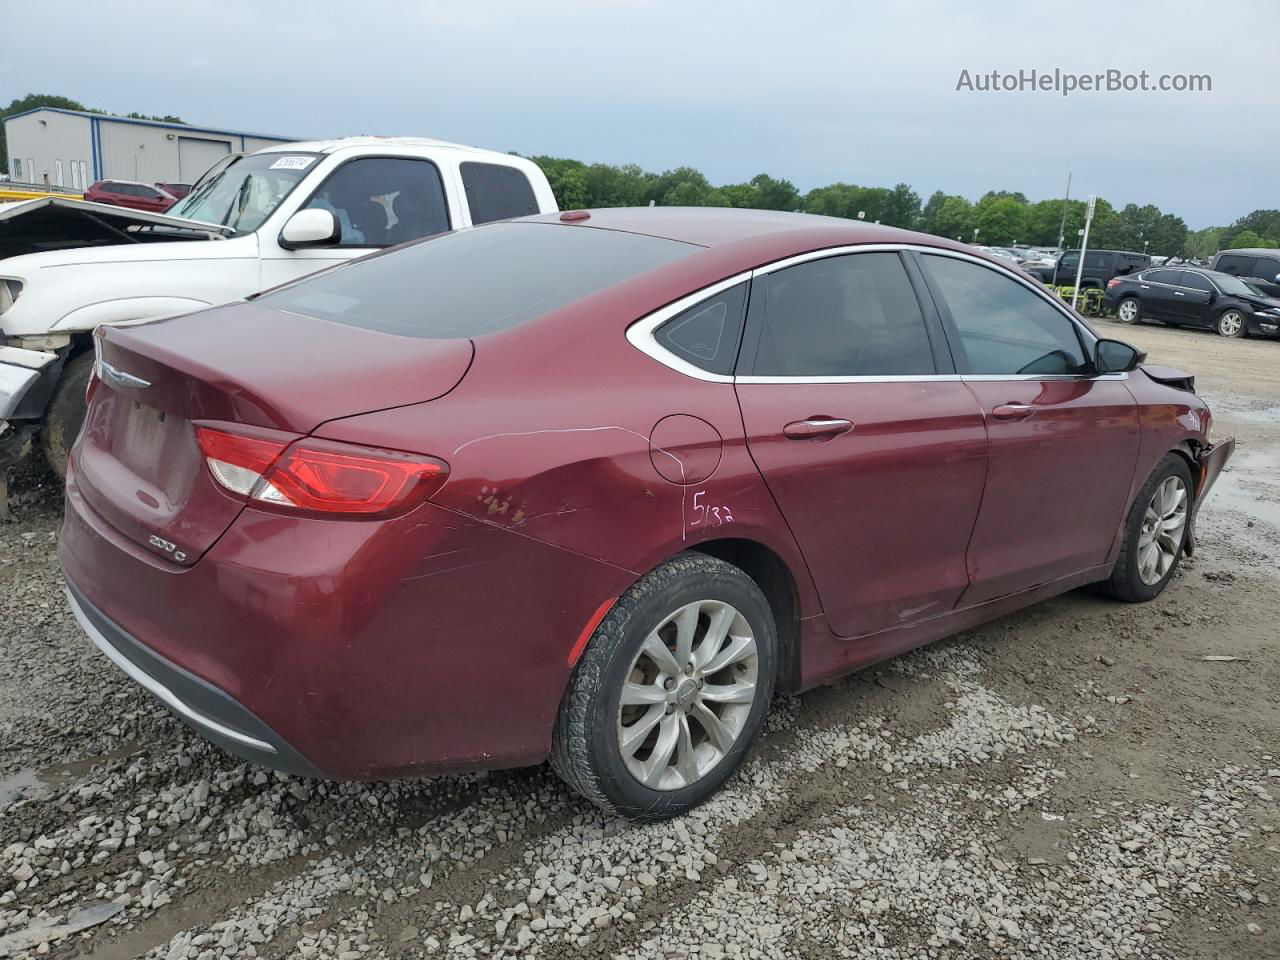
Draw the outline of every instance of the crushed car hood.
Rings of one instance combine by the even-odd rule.
[[[139,229],[143,226],[169,228],[160,232],[164,239],[209,239],[229,235],[235,231],[228,227],[155,213],[61,197],[45,197],[0,204],[0,260],[26,254],[108,245],[131,245],[144,239],[158,239],[151,230],[139,235]]]

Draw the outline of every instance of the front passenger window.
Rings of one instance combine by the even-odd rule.
[[[305,209],[324,209],[332,211],[341,225],[340,247],[383,247],[447,231],[450,225],[441,178],[435,165],[427,160],[381,157],[367,157],[353,160],[341,166],[327,179],[307,205]]]
[[[1079,375],[1091,371],[1073,322],[1049,302],[1014,280],[1000,275],[997,271],[957,258],[927,254],[923,258],[944,299],[962,347],[956,359],[962,373],[981,375]]]
[[[753,372],[760,376],[840,377],[925,375],[937,372],[923,316],[901,260],[897,253],[877,252],[823,258],[772,272],[752,284],[752,299],[764,295],[764,317]]]

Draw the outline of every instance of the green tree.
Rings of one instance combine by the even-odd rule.
[[[566,210],[579,209],[591,206],[588,188],[586,166],[579,161],[545,156],[537,156],[532,158],[547,178],[559,207]]]
[[[975,224],[975,207],[965,198],[958,196],[948,196],[939,206],[935,219],[936,234],[944,237],[970,240]]]
[[[762,172],[751,179],[750,184],[756,191],[754,206],[759,209],[790,211],[800,210],[801,198],[799,192],[793,183],[784,179],[775,179]]]
[[[1023,205],[1028,203],[1027,197],[1022,192],[1001,190],[999,191],[989,191],[982,196],[979,200],[979,204],[985,201],[1001,199],[1011,199]]]
[[[1184,248],[1187,256],[1199,259],[1210,259],[1222,246],[1221,239],[1225,228],[1219,227],[1211,227],[1188,233]]]
[[[917,229],[921,216],[921,201],[919,196],[908,184],[900,182],[892,188],[885,199],[885,207],[881,222],[906,229]]]
[[[1232,246],[1237,235],[1245,231],[1251,231],[1260,236],[1274,240],[1280,239],[1280,210],[1268,209],[1258,209],[1237,220],[1229,227],[1224,230],[1222,240],[1224,246]]]
[[[974,224],[979,232],[978,238],[982,243],[1002,245],[1025,239],[1026,230],[1026,205],[1012,197],[988,194],[974,208]]]
[[[936,223],[937,213],[948,196],[942,191],[938,190],[931,194],[921,211],[919,229],[929,233],[937,234]]]
[[[1262,236],[1253,230],[1245,230],[1236,234],[1229,244],[1229,249],[1258,248],[1274,248],[1280,245],[1274,241]]]

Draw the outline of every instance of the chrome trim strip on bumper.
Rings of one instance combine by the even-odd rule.
[[[141,670],[116,650],[107,639],[87,617],[74,595],[67,589],[67,597],[74,616],[81,627],[98,648],[132,679],[150,692],[173,711],[191,723],[223,737],[252,748],[276,754],[277,750],[273,745],[235,730],[204,715],[190,707],[165,686]]]

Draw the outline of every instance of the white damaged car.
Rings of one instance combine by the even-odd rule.
[[[92,332],[97,326],[193,311],[233,300],[393,244],[494,220],[555,211],[556,204],[550,185],[536,164],[517,156],[426,139],[362,137],[272,146],[251,155],[231,155],[207,172],[188,195],[163,215],[52,196],[0,205],[0,469],[18,458],[37,440],[54,471],[64,476],[67,454],[83,420],[85,392],[93,365]]]

